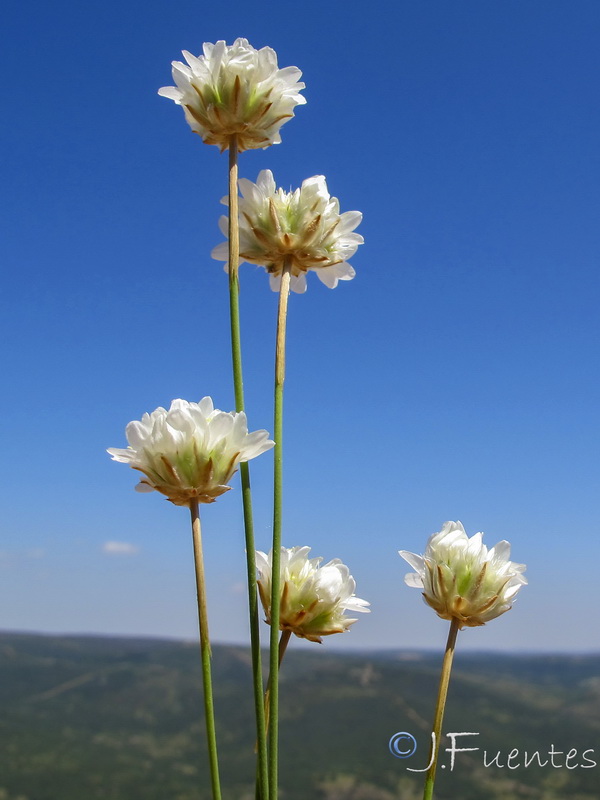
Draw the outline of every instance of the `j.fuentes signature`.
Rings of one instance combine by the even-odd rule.
[[[510,769],[527,768],[531,766],[573,769],[590,769],[597,766],[594,749],[590,748],[580,753],[577,749],[559,750],[552,743],[547,749],[525,750],[514,748],[509,751],[490,751],[474,746],[458,746],[459,737],[472,737],[479,736],[479,732],[449,732],[444,735],[450,739],[450,746],[442,750],[450,755],[450,771],[454,769],[457,754],[481,752],[483,766]],[[397,732],[389,739],[389,750],[396,758],[405,759],[414,755],[417,750],[417,742],[414,736],[407,732]],[[406,767],[410,772],[426,772],[432,765],[436,734],[432,732],[429,762],[421,768]],[[466,740],[461,738],[460,744],[467,744]],[[442,763],[440,768],[446,768],[446,764]]]

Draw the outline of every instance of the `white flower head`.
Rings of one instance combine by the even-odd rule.
[[[280,629],[292,631],[296,636],[321,643],[321,637],[347,631],[358,619],[344,617],[345,612],[369,612],[369,603],[354,595],[356,584],[347,567],[337,558],[320,567],[322,558],[308,558],[310,547],[294,547],[290,549],[282,547],[280,567],[281,585]],[[271,624],[271,600],[272,550],[268,556],[263,552],[256,550],[256,564],[259,574],[258,585],[267,623]]]
[[[483,533],[477,533],[469,539],[461,522],[445,522],[441,531],[432,535],[429,539],[423,557],[407,551],[398,552],[417,572],[405,575],[405,581],[409,586],[423,589],[424,600],[444,619],[457,619],[460,628],[480,626],[508,611],[518,591],[527,581],[523,574],[527,566],[510,561],[510,543],[504,540],[488,551],[482,541]]]
[[[136,487],[136,491],[147,492],[158,490],[176,505],[188,505],[191,500],[209,504],[230,488],[227,484],[236,471],[240,462],[248,461],[274,446],[266,429],[248,433],[245,412],[225,412],[215,409],[211,397],[204,397],[198,404],[179,399],[173,400],[169,410],[159,407],[150,414],[145,413],[140,421],[132,421],[125,427],[129,446],[125,449],[111,448],[107,450],[114,460],[128,464],[145,475]]]
[[[197,57],[186,51],[182,51],[187,64],[177,61],[172,62],[172,75],[177,87],[163,87],[157,92],[181,105],[192,131],[200,135],[205,143],[217,145],[221,151],[228,149],[231,136],[236,133],[238,151],[267,147],[281,142],[279,130],[286,121],[294,116],[293,110],[296,105],[307,103],[300,92],[306,85],[298,81],[302,74],[297,67],[278,68],[276,52],[267,46],[257,51],[245,38],[238,38],[230,47],[224,41],[203,44],[203,55]]]
[[[279,289],[282,272],[286,263],[290,266],[292,290],[301,293],[306,291],[306,272],[313,269],[322,282],[330,288],[335,288],[340,280],[351,280],[356,273],[347,261],[364,241],[361,235],[353,232],[362,220],[362,214],[356,210],[340,213],[338,199],[330,196],[324,176],[315,176],[305,180],[300,188],[289,192],[277,188],[271,170],[264,170],[259,173],[256,184],[246,179],[238,180],[242,196],[239,203],[240,241],[240,260],[263,266],[269,275],[271,287],[275,292]],[[213,249],[212,258],[228,262],[228,243],[224,242]],[[220,230],[228,237],[228,217],[222,216],[219,221]],[[226,206],[229,200],[225,197],[222,201]]]

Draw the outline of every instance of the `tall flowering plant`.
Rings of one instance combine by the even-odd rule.
[[[281,142],[280,129],[294,114],[295,106],[307,103],[301,92],[306,86],[299,80],[302,73],[296,66],[279,68],[276,52],[268,46],[257,50],[244,38],[238,38],[231,46],[222,41],[203,44],[203,54],[197,57],[184,50],[185,64],[178,61],[172,62],[174,87],[161,87],[159,94],[173,100],[183,108],[186,120],[193,132],[199,134],[204,142],[218,146],[221,152],[228,150],[229,171],[228,194],[229,215],[227,258],[229,265],[229,298],[233,376],[236,411],[245,409],[243,380],[239,301],[238,153],[251,149],[265,148]],[[263,685],[259,630],[258,595],[253,557],[255,545],[250,477],[247,463],[240,468],[244,520],[252,661],[258,759],[258,790],[266,799],[268,791],[267,745],[263,700]]]
[[[424,791],[424,800],[432,800],[443,720],[457,635],[462,628],[481,626],[510,610],[518,592],[527,581],[523,574],[526,566],[510,561],[510,544],[505,539],[489,550],[483,543],[483,534],[479,532],[469,539],[461,522],[448,521],[439,532],[430,536],[423,556],[402,550],[398,552],[416,571],[405,575],[405,582],[411,587],[423,589],[423,599],[442,618],[450,621],[450,628],[444,657],[432,732],[432,746]]]
[[[206,727],[213,798],[217,800],[221,797],[210,660],[210,649],[199,504],[212,502],[230,489],[228,485],[238,466],[274,447],[265,429],[249,434],[245,412],[223,412],[215,408],[211,397],[205,397],[198,403],[178,399],[173,401],[168,411],[161,407],[126,426],[126,434],[129,444],[127,448],[111,448],[107,451],[115,461],[127,464],[145,475],[135,489],[142,492],[158,491],[175,505],[189,507],[191,517],[197,596]]]
[[[275,641],[279,631],[281,631],[277,652],[277,666],[279,670],[292,634],[312,642],[321,643],[324,637],[346,632],[359,619],[346,617],[345,612],[356,613],[366,613],[370,611],[368,602],[355,596],[356,584],[347,566],[338,559],[334,559],[321,566],[322,557],[309,558],[310,547],[280,548],[279,559],[274,559],[274,553],[256,552],[256,565],[259,575],[258,586],[267,624],[271,626]],[[278,674],[271,669],[265,697],[265,714],[268,727],[273,693]],[[273,613],[274,584],[277,595],[277,618]],[[278,575],[274,572],[278,564]]]
[[[226,262],[229,284],[232,355],[236,409],[241,412],[244,407],[239,310],[239,260],[264,266],[269,275],[271,287],[279,293],[276,342],[274,431],[276,442],[275,454],[272,563],[268,617],[271,625],[270,656],[271,726],[267,758],[266,721],[262,701],[262,679],[258,622],[258,595],[253,555],[255,551],[249,473],[246,462],[240,466],[244,512],[258,758],[257,795],[262,798],[277,797],[278,729],[278,636],[280,620],[283,399],[286,318],[289,291],[305,292],[307,271],[314,271],[330,289],[355,276],[348,260],[363,241],[361,236],[353,232],[361,219],[359,212],[340,213],[338,200],[330,195],[323,175],[306,180],[298,190],[288,193],[276,188],[272,173],[263,169],[255,185],[245,179],[238,181],[237,154],[249,149],[265,148],[281,141],[280,129],[294,114],[295,106],[306,102],[302,94],[301,72],[295,67],[279,68],[276,53],[268,47],[257,50],[240,37],[230,47],[223,41],[205,44],[200,57],[184,51],[185,62],[172,62],[175,87],[164,87],[158,92],[182,107],[188,126],[206,142],[229,152],[229,191],[224,201],[230,213],[219,222],[228,241],[214,249],[213,256]],[[238,186],[243,195],[239,201]]]
[[[269,676],[271,711],[269,780],[272,787],[277,785],[278,687],[278,674],[280,661],[278,639],[281,596],[280,589],[283,464],[283,395],[286,365],[286,332],[288,301],[290,289],[302,294],[306,289],[306,273],[313,270],[328,287],[335,288],[340,280],[351,280],[356,273],[346,259],[352,256],[363,241],[362,236],[353,232],[363,217],[358,211],[340,213],[339,200],[330,196],[324,176],[315,176],[304,181],[301,187],[290,193],[277,188],[271,171],[265,170],[260,173],[256,185],[247,180],[240,181],[242,200],[239,209],[242,220],[240,241],[242,259],[263,266],[269,275],[271,288],[279,293],[275,355],[274,422],[275,449],[271,595],[270,602],[271,633],[270,640],[270,669]],[[219,244],[212,254],[217,259],[229,258],[225,268],[232,272],[231,249]],[[234,212],[230,196],[227,201],[230,207],[230,217],[221,219],[221,231],[231,231],[231,219]]]

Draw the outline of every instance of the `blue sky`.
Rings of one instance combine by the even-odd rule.
[[[0,53],[5,81],[2,184],[4,190],[2,307],[4,392],[0,577],[0,628],[39,631],[196,636],[189,518],[158,495],[135,495],[135,473],[110,461],[104,448],[125,446],[124,424],[178,396],[193,400],[210,393],[220,408],[232,408],[225,273],[209,252],[222,238],[217,226],[226,185],[226,158],[191,134],[178,107],[155,93],[170,82],[170,64],[184,48],[199,54],[203,42],[246,36],[255,47],[274,46],[281,66],[296,65],[304,72],[306,104],[282,130],[283,144],[241,156],[239,174],[254,180],[261,169],[271,168],[286,189],[315,174],[325,174],[343,210],[362,210],[365,243],[352,260],[358,277],[330,292],[312,275],[306,295],[291,297],[286,408],[284,541],[348,563],[373,611],[344,636],[332,637],[325,647],[442,647],[446,626],[402,580],[407,569],[396,550],[423,551],[427,537],[447,519],[462,519],[469,533],[484,530],[488,545],[507,537],[515,560],[528,563],[529,581],[512,612],[487,627],[463,633],[461,647],[476,649],[598,650],[597,625],[588,626],[595,603],[600,543],[596,513],[598,491],[600,173],[598,89],[600,12],[597,2],[497,2],[303,3],[301,12],[276,4],[224,4],[113,2],[78,8],[61,0],[55,3],[8,4]],[[204,528],[213,637],[221,642],[245,640],[243,535],[237,489],[204,512]],[[262,270],[244,264],[241,271],[247,405],[251,428],[272,428],[271,388],[276,299]],[[252,463],[258,545],[269,549],[271,460],[267,455]],[[130,552],[106,552],[106,541],[130,544]]]

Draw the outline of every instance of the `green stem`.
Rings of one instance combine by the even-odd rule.
[[[282,661],[288,645],[292,632],[289,630],[285,630],[281,632],[281,637],[279,641],[278,660],[278,666],[280,671]],[[271,674],[269,674],[266,691],[264,697],[264,701],[266,724],[267,733],[269,729],[270,707],[271,683]]]
[[[283,630],[281,636],[279,643],[279,649],[278,662],[279,668],[281,668],[281,664],[291,636],[291,630]],[[266,729],[268,734],[269,728],[270,706],[271,680],[271,675],[269,675],[267,686],[264,697],[264,707],[266,722]],[[258,787],[257,787],[256,800],[259,800]]]
[[[219,775],[211,673],[211,652],[209,636],[201,532],[198,501],[190,500],[190,506],[197,595],[201,658],[204,695],[204,708],[213,800],[221,800],[221,793]]]
[[[228,260],[229,282],[230,317],[234,389],[236,411],[244,411],[244,400],[242,366],[239,303],[239,222],[238,197],[237,136],[233,135],[230,142],[229,153],[229,186],[228,197],[229,213],[228,230],[229,252]]]
[[[266,732],[263,699],[263,683],[260,645],[259,612],[255,558],[255,544],[249,467],[247,462],[242,462],[240,466],[245,537],[246,562],[249,604],[249,615],[257,746],[257,779],[260,800],[269,800]],[[230,139],[229,156],[229,277],[230,319],[234,391],[236,411],[244,411],[244,399],[242,365],[239,304],[239,281],[238,277],[239,257],[238,171],[237,160],[237,138],[234,134]]]
[[[453,618],[450,626],[442,668],[433,725],[433,739],[430,752],[430,765],[426,777],[423,800],[432,800],[442,730],[442,726],[450,678],[453,659],[457,635],[459,628],[459,623],[457,619]]]
[[[277,800],[278,794],[278,717],[279,679],[278,641],[280,610],[280,576],[282,513],[282,486],[283,394],[285,374],[285,352],[287,309],[290,283],[290,265],[286,262],[283,268],[279,296],[276,344],[274,405],[274,499],[272,557],[272,585],[270,619],[270,720],[269,743],[269,783],[272,800]]]

